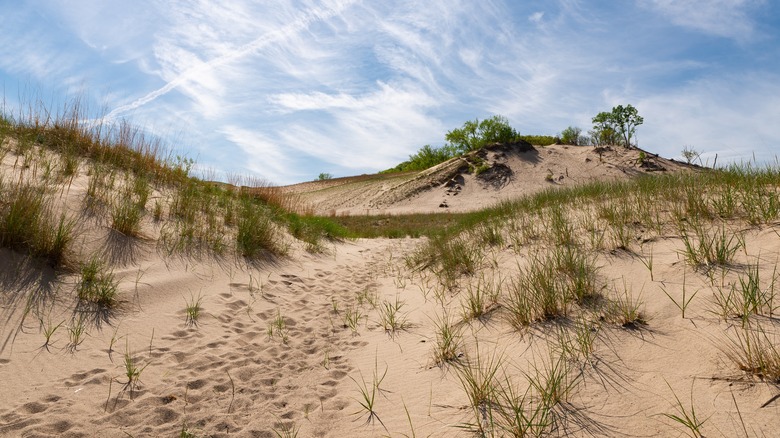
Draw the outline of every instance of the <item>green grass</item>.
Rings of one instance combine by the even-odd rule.
[[[98,258],[94,257],[82,266],[80,273],[81,277],[76,291],[78,299],[81,304],[95,305],[101,308],[110,309],[115,307],[118,303],[117,292],[118,294],[118,284],[112,271],[108,270]]]
[[[46,260],[53,266],[60,267],[68,264],[69,247],[74,237],[74,231],[75,221],[64,215],[56,215],[52,203],[51,191],[45,186],[38,186],[30,182],[7,182],[0,178],[0,246],[24,252],[34,257]]]
[[[189,301],[186,302],[185,311],[186,316],[185,321],[186,326],[197,326],[200,315],[202,311],[202,301],[203,299],[201,295],[196,296],[198,297],[191,296]]]
[[[702,432],[702,428],[707,419],[703,419],[698,416],[695,407],[693,399],[693,393],[691,393],[691,403],[689,408],[683,405],[679,398],[668,383],[667,384],[675,399],[674,405],[675,413],[663,413],[664,416],[684,427],[689,435],[694,438],[704,437]]]
[[[387,332],[392,335],[397,331],[404,330],[410,327],[411,325],[407,319],[406,314],[401,312],[401,309],[406,305],[397,296],[394,301],[384,300],[378,307],[380,326]]]
[[[123,363],[126,380],[123,385],[123,391],[129,391],[131,398],[140,385],[140,378],[142,373],[149,364],[144,365],[143,367],[139,367],[136,359],[130,352],[126,345],[126,350]]]
[[[447,363],[458,363],[460,360],[460,356],[463,352],[463,343],[462,330],[460,326],[453,322],[449,316],[446,314],[434,322],[436,334],[436,339],[433,354],[435,364],[441,366]]]
[[[749,377],[774,384],[780,383],[780,338],[776,332],[769,331],[763,326],[756,322],[748,322],[744,327],[733,327],[733,335],[727,335],[728,342],[724,350],[726,356],[742,371]]]

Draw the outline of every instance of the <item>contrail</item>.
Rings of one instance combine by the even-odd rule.
[[[345,9],[357,1],[349,0],[344,2],[340,2],[334,7],[327,7],[316,9],[310,9],[299,19],[275,31],[270,32],[250,42],[209,61],[187,70],[161,87],[130,103],[116,108],[105,116],[105,120],[112,120],[121,114],[138,108],[166,94],[191,78],[208,69],[214,68],[263,48],[271,44],[284,39],[306,28],[314,22],[323,21],[338,15]]]

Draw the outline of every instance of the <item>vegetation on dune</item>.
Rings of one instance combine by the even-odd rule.
[[[508,118],[498,115],[482,120],[477,119],[466,121],[461,128],[454,129],[446,133],[445,137],[446,143],[440,147],[425,145],[416,153],[410,156],[408,160],[401,163],[393,168],[383,171],[383,173],[424,170],[451,159],[480,149],[489,144],[498,143],[510,143],[514,141],[522,140],[539,145],[546,145],[556,143],[560,140],[556,137],[546,136],[521,136],[509,123]]]
[[[555,144],[580,145],[622,145],[630,147],[635,136],[636,127],[643,123],[643,119],[633,105],[618,105],[609,112],[601,112],[592,119],[594,125],[590,135],[581,135],[581,128],[569,126],[556,136],[540,135],[522,135],[512,127],[506,117],[498,115],[482,120],[477,119],[466,121],[461,128],[453,129],[445,134],[446,143],[440,147],[425,145],[414,154],[410,155],[409,159],[380,173],[389,173],[424,170],[451,159],[480,149],[487,145],[495,143],[509,143],[521,140],[534,145],[543,146]]]
[[[231,251],[248,258],[285,254],[289,245],[282,231],[286,229],[296,238],[303,240],[308,250],[322,250],[321,240],[343,238],[342,230],[330,221],[307,214],[295,197],[282,195],[274,188],[262,183],[242,190],[201,180],[192,175],[193,160],[166,151],[161,141],[127,122],[110,123],[90,118],[87,109],[76,99],[58,114],[41,105],[30,105],[28,113],[20,112],[17,117],[5,112],[0,119],[0,158],[6,157],[9,152],[15,155],[12,181],[0,180],[0,245],[49,261],[54,266],[64,266],[70,253],[69,246],[77,231],[74,216],[58,213],[62,209],[56,198],[63,184],[69,186],[83,164],[90,179],[83,205],[90,216],[107,218],[112,229],[131,238],[140,236],[143,224],[151,218],[160,226],[158,243],[166,253],[210,254],[223,255]],[[154,205],[147,205],[154,197]]]
[[[597,145],[622,145],[626,147],[632,147],[631,139],[635,137],[635,128],[643,123],[644,119],[638,113],[637,109],[631,105],[619,105],[612,108],[611,112],[601,112],[592,119],[593,129],[591,136],[593,143]]]

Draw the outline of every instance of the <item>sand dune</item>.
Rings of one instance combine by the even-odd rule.
[[[722,230],[734,250],[728,263],[695,264],[686,259],[685,242],[673,224],[628,223],[624,242],[599,211],[600,201],[557,212],[547,210],[490,224],[501,237],[484,244],[479,230],[461,237],[474,257],[474,269],[448,278],[438,266],[445,254],[420,264],[427,239],[362,239],[324,244],[323,252],[311,253],[289,236],[289,254],[250,261],[237,255],[169,254],[159,242],[164,225],[146,217],[139,239],[115,234],[105,215],[81,214],[90,176],[84,166],[73,181],[59,183],[58,207],[80,217],[74,251],[84,260],[97,253],[117,279],[119,304],[108,312],[79,311],[76,291],[81,277],[8,249],[0,250],[2,298],[0,436],[197,436],[252,437],[473,436],[477,433],[512,437],[513,427],[505,415],[512,398],[528,417],[529,435],[604,436],[681,436],[693,432],[669,416],[695,415],[704,436],[771,436],[780,424],[777,380],[740,367],[729,358],[745,320],[775,341],[774,296],[780,245],[777,219],[751,224],[743,217],[707,220],[707,231]],[[395,212],[437,210],[444,196],[455,211],[554,185],[568,186],[600,178],[619,179],[643,172],[631,152],[617,150],[599,160],[591,148],[553,147],[534,151],[532,160],[495,149],[487,152],[492,163],[509,163],[514,176],[493,189],[458,171],[443,181],[392,199],[378,186],[412,180],[409,175],[382,182],[332,181],[298,191],[321,211],[353,212],[386,208]],[[564,314],[540,318],[521,328],[512,323],[510,297],[537,262],[557,249],[569,249],[593,263],[593,282],[584,299],[563,304]],[[747,320],[720,312],[718,297],[746,282],[755,268],[764,300]],[[438,361],[444,324],[455,334],[448,360]],[[474,402],[467,390],[469,377],[485,383],[485,398]],[[2,161],[6,182],[19,175],[12,152]],[[569,244],[554,241],[556,219],[572,232]],[[461,192],[448,197],[446,182],[461,176]],[[202,307],[196,320],[188,320],[187,308],[198,301]],[[652,211],[671,216],[675,204],[671,200]],[[547,402],[539,386],[549,389],[557,377],[559,385]],[[165,190],[155,190],[148,204],[165,197]],[[637,314],[620,319],[619,309],[634,309]],[[85,331],[74,345],[73,331],[81,325]],[[353,204],[343,203],[346,192],[356,196]],[[676,164],[658,160],[666,168]]]

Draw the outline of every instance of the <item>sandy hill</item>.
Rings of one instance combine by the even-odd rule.
[[[744,169],[730,172],[676,172],[680,165],[652,156],[640,164],[637,150],[555,147],[522,150],[499,146],[421,173],[357,177],[287,187],[327,212],[462,210],[549,186],[563,189],[496,215],[461,232],[439,238],[330,240],[295,229],[273,210],[230,189],[190,180],[182,167],[160,168],[136,147],[118,155],[80,138],[33,126],[32,136],[0,124],[0,395],[0,437],[267,437],[680,436],[735,437],[773,436],[780,427],[780,362],[777,308],[780,249],[780,172]],[[626,180],[566,198],[567,187],[601,178]],[[631,181],[630,176],[652,169],[661,177]]]
[[[686,164],[663,158],[636,148],[628,149],[621,147],[584,147],[561,145],[533,146],[523,141],[509,145],[495,144],[420,172],[367,175],[304,183],[283,187],[284,192],[299,194],[302,200],[312,206],[317,214],[329,215],[380,214],[396,214],[445,211],[460,212],[482,209],[498,202],[533,194],[551,187],[563,188],[595,181],[612,180],[624,180],[641,174],[686,171],[694,168]]]

